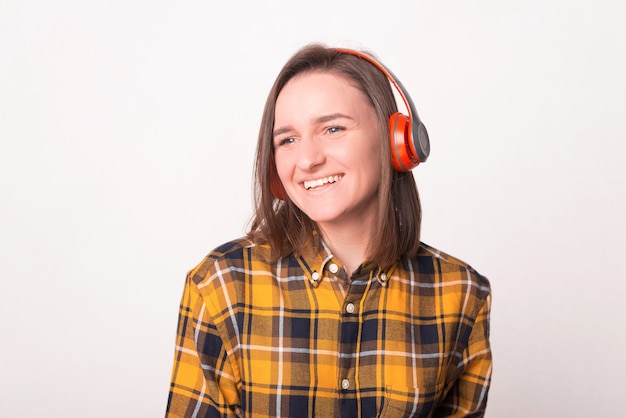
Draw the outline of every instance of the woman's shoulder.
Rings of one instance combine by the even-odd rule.
[[[414,259],[417,263],[422,273],[433,273],[437,272],[442,275],[444,279],[455,280],[469,280],[475,282],[476,285],[489,289],[490,287],[489,280],[484,276],[479,273],[468,263],[458,258],[440,250],[422,242],[419,251]]]
[[[226,242],[219,245],[210,251],[189,273],[194,282],[198,283],[218,273],[230,273],[244,268],[244,264],[253,262],[256,265],[265,263],[270,264],[270,249],[267,245],[255,243],[247,237],[241,237]]]
[[[243,251],[252,247],[256,245],[250,240],[246,237],[241,237],[226,242],[219,245],[210,251],[207,255],[205,259],[216,260],[224,259],[240,258]]]

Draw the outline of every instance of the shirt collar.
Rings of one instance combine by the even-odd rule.
[[[316,242],[311,242],[304,247],[309,250],[302,252],[297,252],[294,254],[297,261],[303,270],[305,278],[310,282],[313,287],[317,287],[323,280],[326,276],[335,274],[344,267],[339,260],[334,257],[331,250],[322,239]],[[385,270],[373,262],[366,261],[358,267],[357,271],[355,271],[354,276],[359,276],[368,275],[370,280],[375,278],[384,288],[396,269],[396,264]]]

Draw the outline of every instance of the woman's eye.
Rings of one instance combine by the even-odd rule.
[[[287,137],[289,138],[284,138],[279,140],[278,143],[279,148],[281,146],[287,145],[292,143],[295,142],[295,139],[291,137]]]
[[[344,129],[343,128],[338,126],[335,126],[327,128],[327,133],[334,134],[339,132]]]

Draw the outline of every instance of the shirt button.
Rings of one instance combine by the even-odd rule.
[[[342,389],[346,390],[349,389],[350,385],[350,383],[348,379],[343,379],[341,383],[341,385]]]
[[[320,278],[320,274],[317,272],[313,272],[312,275],[312,279],[317,282]]]
[[[387,279],[387,275],[385,273],[381,273],[380,278],[381,282],[384,282],[382,283],[386,282]]]
[[[329,265],[329,269],[332,274],[336,274],[337,273],[339,269],[337,265],[333,263]]]
[[[353,303],[348,303],[346,306],[346,311],[351,314],[355,311],[355,307]]]

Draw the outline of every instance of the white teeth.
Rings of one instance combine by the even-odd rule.
[[[315,180],[308,181],[304,181],[304,187],[308,190],[325,185],[326,184],[333,183],[339,180],[340,176],[336,175],[334,176],[330,176],[323,178]]]

